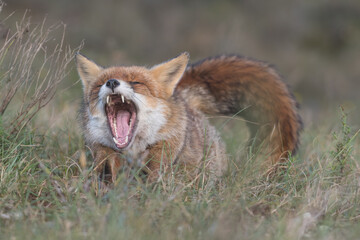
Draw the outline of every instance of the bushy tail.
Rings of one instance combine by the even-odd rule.
[[[302,128],[302,124],[301,119],[297,112],[298,108],[297,103],[277,72],[272,67],[265,63],[237,56],[222,56],[206,59],[189,66],[180,81],[177,90],[185,94],[189,103],[207,114],[214,115],[235,115],[243,117],[247,122],[251,136],[250,143],[257,147],[265,143],[269,151],[270,157],[273,164],[288,158],[289,153],[294,153],[297,147],[299,139],[299,133]]]

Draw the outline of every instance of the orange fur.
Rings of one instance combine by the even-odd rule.
[[[187,66],[189,55],[185,53],[178,57],[149,69],[135,66],[103,68],[81,55],[77,55],[77,67],[84,86],[84,102],[81,111],[83,129],[86,142],[95,153],[95,160],[99,172],[104,173],[108,181],[114,181],[117,171],[127,162],[142,166],[150,181],[156,180],[160,169],[167,169],[170,165],[179,164],[195,170],[205,158],[209,170],[213,176],[221,176],[227,167],[225,148],[217,132],[206,119],[205,114],[222,114],[233,115],[244,109],[239,115],[248,120],[252,140],[258,146],[264,141],[272,165],[288,157],[297,147],[301,122],[297,110],[296,103],[288,89],[274,69],[261,62],[235,56],[224,56],[206,59],[198,63]],[[134,133],[129,135],[130,141],[124,148],[119,148],[114,142],[105,110],[107,98],[112,94],[124,98],[136,105],[136,127],[131,128]],[[119,86],[111,91],[106,85],[111,78],[119,82]]]
[[[268,147],[267,154],[270,154],[269,160],[274,164],[282,160],[286,160],[290,153],[295,153],[299,140],[299,132],[302,127],[301,119],[297,111],[297,103],[277,72],[271,67],[265,63],[237,56],[219,56],[221,57],[207,59],[188,67],[182,79],[177,87],[177,91],[189,90],[191,96],[190,103],[205,113],[213,115],[216,114],[235,115],[240,116],[246,119],[251,133],[251,142],[254,141],[256,147],[265,142]]]

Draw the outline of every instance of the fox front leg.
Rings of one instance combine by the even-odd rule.
[[[110,148],[99,145],[98,145],[93,148],[94,154],[95,169],[100,179],[106,183],[114,183],[119,170],[123,164],[123,160],[120,154]]]
[[[143,169],[145,173],[146,171],[148,182],[152,183],[157,181],[162,173],[165,173],[168,169],[168,168],[176,157],[177,149],[170,145],[165,142],[166,143],[162,142],[153,146],[149,149],[147,154],[143,161]]]

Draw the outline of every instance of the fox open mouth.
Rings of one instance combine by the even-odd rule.
[[[134,133],[137,117],[137,113],[135,104],[131,101],[126,99],[123,95],[117,94],[113,94],[106,97],[105,111],[107,116],[109,125],[113,136],[113,140],[118,148],[122,149],[128,146],[132,139]]]

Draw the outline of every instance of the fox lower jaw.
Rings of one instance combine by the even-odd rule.
[[[108,122],[105,115],[101,117],[90,117],[86,127],[87,131],[83,132],[85,133],[85,139],[87,143],[91,145],[96,144],[100,144],[102,145],[113,149],[116,150],[117,148],[112,138],[112,135],[108,125]]]
[[[85,133],[86,142],[93,144],[99,144],[112,149],[117,152],[121,152],[130,159],[135,159],[143,153],[148,146],[160,141],[163,137],[159,133],[160,129],[167,123],[164,113],[164,108],[158,103],[155,108],[149,107],[139,107],[138,114],[138,123],[131,141],[127,147],[120,149],[117,147],[110,129],[108,120],[104,110],[103,111],[104,105],[99,102],[97,115],[93,116],[88,112],[89,116],[89,120],[87,124],[87,130]],[[142,102],[146,102],[143,97]]]

